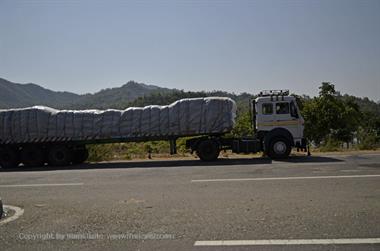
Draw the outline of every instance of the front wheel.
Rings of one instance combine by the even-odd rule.
[[[199,158],[203,161],[214,161],[218,158],[220,151],[219,145],[216,141],[212,140],[205,140],[200,142],[197,148],[197,150],[196,152]]]
[[[283,159],[287,158],[290,154],[291,150],[291,145],[288,139],[287,139],[283,137],[276,137],[272,139],[269,144],[269,148],[267,152],[268,156],[273,159]]]

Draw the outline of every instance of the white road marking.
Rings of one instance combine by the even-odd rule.
[[[85,184],[83,183],[54,183],[50,184],[23,184],[5,185],[0,185],[0,188],[5,188],[22,187],[42,187],[59,186],[80,186]]]
[[[0,220],[0,226],[4,224],[8,223],[15,220],[24,214],[24,209],[18,207],[7,205],[5,205],[2,207],[6,210],[11,210],[15,211],[14,215],[13,215],[10,217],[3,219],[5,220]]]
[[[313,179],[331,179],[352,178],[367,178],[380,177],[380,174],[374,174],[372,175],[350,175],[330,176],[310,176],[290,177],[278,177],[258,178],[247,178],[217,179],[207,179],[191,180],[191,182],[219,182],[240,181],[265,181],[286,180],[292,180]]]
[[[270,245],[326,245],[349,244],[376,244],[380,243],[380,238],[350,238],[348,239],[288,239],[280,240],[282,239],[266,240],[225,240],[203,241],[196,241],[193,246],[233,246]]]
[[[290,167],[297,166],[326,166],[327,163],[329,166],[334,165],[347,165],[347,163],[346,161],[334,162],[324,162],[320,163],[310,162],[294,162],[288,163],[290,162],[276,161],[272,161],[272,163],[268,164],[262,164],[260,165],[266,166],[270,165],[275,166],[286,166]],[[291,166],[288,165],[291,164]]]

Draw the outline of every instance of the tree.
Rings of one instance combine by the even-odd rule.
[[[328,82],[323,82],[319,88],[319,96],[309,101],[304,102],[303,114],[305,119],[305,134],[308,139],[314,141],[318,145],[323,141],[334,140],[348,143],[352,141],[354,134],[358,128],[361,116],[359,107],[353,99],[342,100],[337,93],[334,85]]]
[[[253,131],[252,129],[252,125],[251,116],[249,111],[239,111],[238,114],[236,121],[236,125],[234,127],[232,131],[232,134],[237,137],[244,136],[252,135]]]
[[[341,104],[342,109],[338,127],[335,131],[333,138],[339,141],[342,141],[347,143],[348,148],[351,141],[352,143],[354,136],[355,132],[358,130],[362,116],[358,104],[352,99],[348,99],[344,101],[340,100],[338,101],[343,104]]]

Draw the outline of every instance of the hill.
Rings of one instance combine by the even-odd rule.
[[[80,95],[68,92],[58,92],[47,89],[40,86],[32,83],[24,84],[14,83],[9,81],[5,79],[0,78],[0,108],[17,108],[30,106],[35,105],[44,105],[59,108],[72,105],[80,98]]]
[[[123,109],[127,107],[129,103],[140,97],[147,96],[160,93],[162,94],[171,92],[173,89],[164,88],[153,85],[147,85],[142,83],[138,83],[133,81],[130,81],[121,87],[104,89],[96,93],[83,95],[73,104],[71,108],[80,109],[105,109],[110,108],[119,109]]]
[[[30,83],[26,84],[14,83],[5,79],[0,78],[0,109],[26,107],[36,105],[44,105],[59,109],[95,109],[118,108],[124,108],[131,102],[137,98],[146,95],[151,95],[157,93],[167,93],[173,90],[152,85],[148,85],[131,81],[120,87],[104,89],[93,94],[80,95],[69,92],[59,92],[50,90],[42,87],[36,84]]]

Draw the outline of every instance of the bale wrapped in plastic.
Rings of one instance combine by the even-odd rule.
[[[104,110],[58,110],[42,106],[37,106],[28,108],[0,110],[0,143],[54,142],[59,141],[81,141],[95,139],[110,139],[131,140],[141,138],[147,139],[151,138],[165,138],[230,132],[235,124],[236,108],[235,102],[229,98],[213,97],[203,98],[183,99],[166,106],[153,105],[144,107],[132,107],[125,110],[116,110],[112,109]]]

